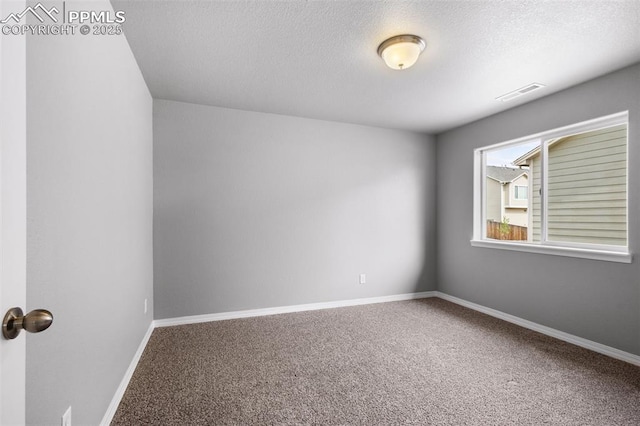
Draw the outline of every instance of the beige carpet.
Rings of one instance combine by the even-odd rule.
[[[116,425],[257,425],[294,424],[337,425],[510,425],[640,425],[640,367],[624,363],[438,299],[416,300],[161,328],[154,331],[112,423]]]

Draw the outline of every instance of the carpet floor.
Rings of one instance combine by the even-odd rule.
[[[160,328],[154,330],[111,425],[392,425],[403,424],[426,425],[640,425],[640,368],[543,335],[440,299],[433,298]]]

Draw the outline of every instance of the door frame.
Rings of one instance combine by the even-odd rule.
[[[0,35],[0,318],[4,317],[5,312],[12,307],[26,308],[26,95],[26,37],[22,35]],[[15,340],[7,340],[0,336],[0,425],[18,425],[25,424],[26,412],[25,395],[26,383],[26,340],[25,333],[21,333]],[[10,12],[19,12],[25,8],[26,4],[25,0],[0,1],[0,17],[5,18]]]

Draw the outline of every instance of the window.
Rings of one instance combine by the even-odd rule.
[[[528,198],[528,186],[522,186],[516,185],[514,188],[514,198],[518,200],[527,200]]]
[[[474,237],[471,245],[626,262],[632,262],[628,248],[628,180],[627,143],[628,113],[625,112],[477,149],[474,153]],[[505,184],[513,184],[513,201],[509,202]]]

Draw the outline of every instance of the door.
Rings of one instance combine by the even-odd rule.
[[[8,309],[15,307],[25,308],[26,303],[26,41],[24,36],[0,35],[0,320]],[[0,337],[0,425],[20,425],[25,423],[25,377],[26,347],[25,332],[11,341]],[[11,11],[24,9],[24,1],[19,2],[2,0],[0,4],[0,17],[5,18]]]

